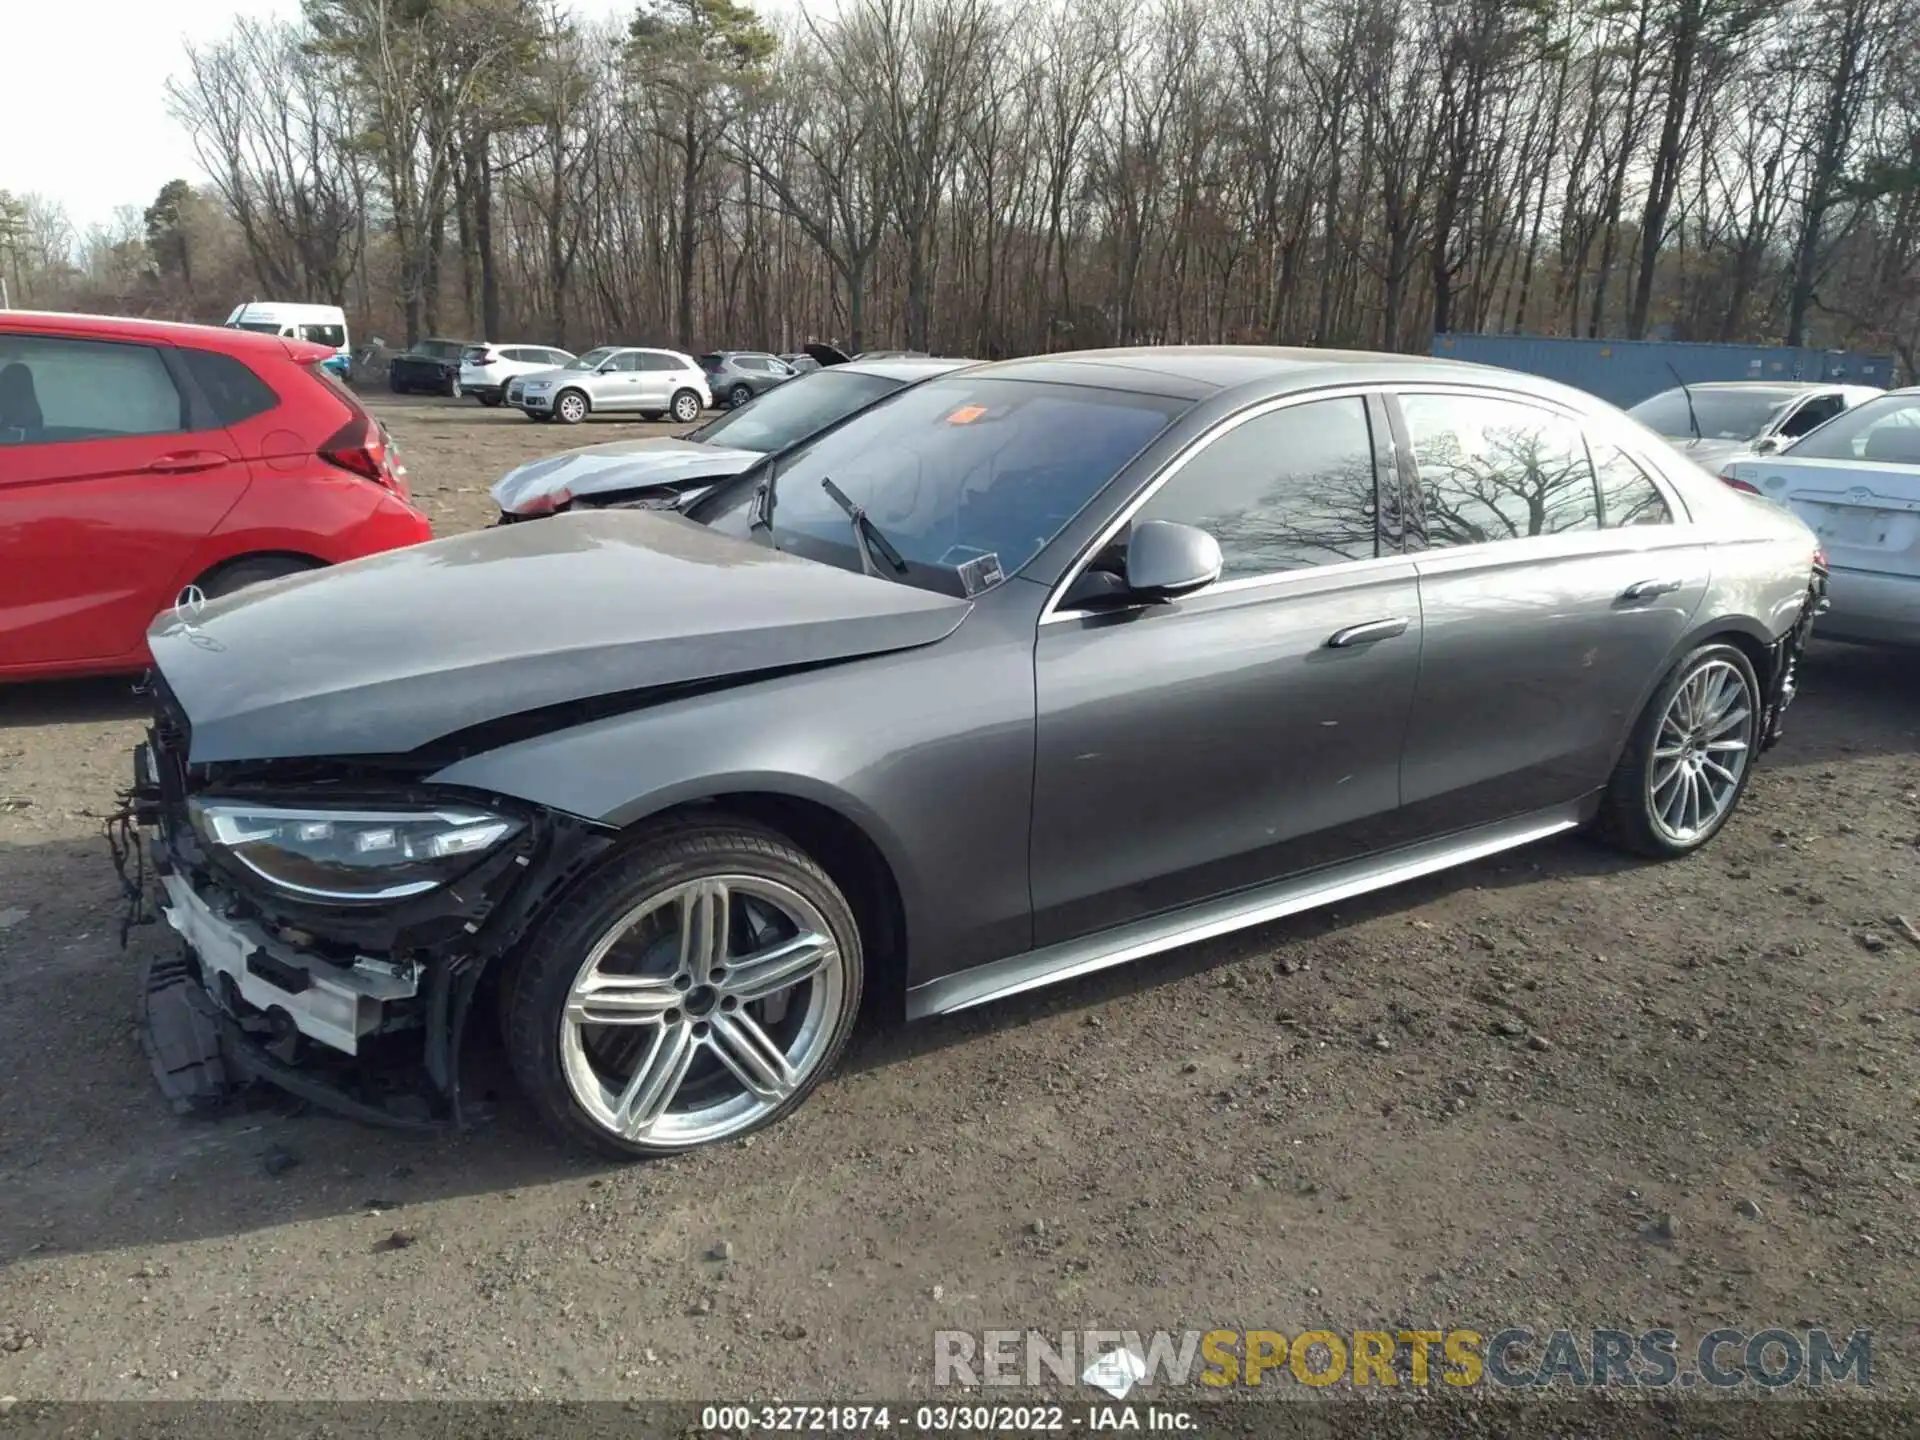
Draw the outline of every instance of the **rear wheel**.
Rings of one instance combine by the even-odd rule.
[[[1749,659],[1736,645],[1713,643],[1698,648],[1679,662],[1660,685],[1637,723],[1607,789],[1600,817],[1600,832],[1620,847],[1658,858],[1686,855],[1706,844],[1732,816],[1747,786],[1759,736],[1760,686]]]
[[[747,824],[715,822],[671,828],[643,842],[560,906],[531,937],[503,987],[506,1046],[517,1077],[534,1104],[554,1128],[603,1153],[632,1157],[672,1153],[739,1137],[784,1117],[801,1103],[842,1054],[859,1008],[862,971],[861,939],[850,907],[824,870],[782,836]]]
[[[699,396],[690,390],[683,389],[674,394],[670,407],[674,418],[679,423],[691,423],[699,418],[702,407]]]
[[[738,408],[748,403],[753,397],[753,392],[746,384],[742,383],[733,386],[728,393],[729,402],[732,408]]]
[[[579,424],[586,418],[589,408],[585,395],[575,389],[562,392],[555,400],[553,412],[561,422],[570,425]]]
[[[482,405],[488,408],[496,408],[502,404],[502,396],[498,393],[480,392],[477,397]]]
[[[389,387],[391,392],[398,395],[407,393],[408,388],[402,380],[390,373],[389,378]]]
[[[259,556],[240,558],[216,569],[198,582],[198,588],[206,599],[216,599],[253,585],[320,567],[317,562],[291,556]]]

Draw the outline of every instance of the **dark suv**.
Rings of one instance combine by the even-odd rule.
[[[704,354],[696,358],[708,377],[710,391],[717,406],[737,408],[762,393],[796,377],[800,372],[783,359],[768,352],[730,351]]]
[[[438,338],[421,340],[407,352],[393,358],[389,365],[389,385],[394,394],[422,392],[458,397],[462,394],[461,375],[461,357],[473,342]]]

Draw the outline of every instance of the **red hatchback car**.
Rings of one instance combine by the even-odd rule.
[[[149,662],[145,631],[193,585],[209,598],[264,580],[426,540],[431,524],[411,502],[404,471],[382,426],[318,365],[334,353],[326,347],[238,330],[118,318],[0,310],[0,680],[137,671]]]

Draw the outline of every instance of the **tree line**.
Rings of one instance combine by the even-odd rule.
[[[296,24],[240,19],[223,39],[188,49],[168,91],[206,171],[81,237],[46,199],[0,195],[0,268],[16,304],[76,304],[215,319],[246,297],[330,301],[396,345],[432,333],[582,346],[612,340],[791,348],[811,339],[989,357],[1106,344],[1228,341],[1423,350],[1431,333],[1470,330],[1893,348],[1913,375],[1920,342],[1920,0],[845,0],[772,22],[738,0],[643,0],[621,24],[584,25],[555,0],[310,0]]]

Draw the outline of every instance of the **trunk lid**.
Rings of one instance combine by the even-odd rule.
[[[1833,567],[1920,578],[1920,464],[1784,458],[1776,462],[1760,461],[1758,483],[1764,495],[1784,502],[1819,535]]]

